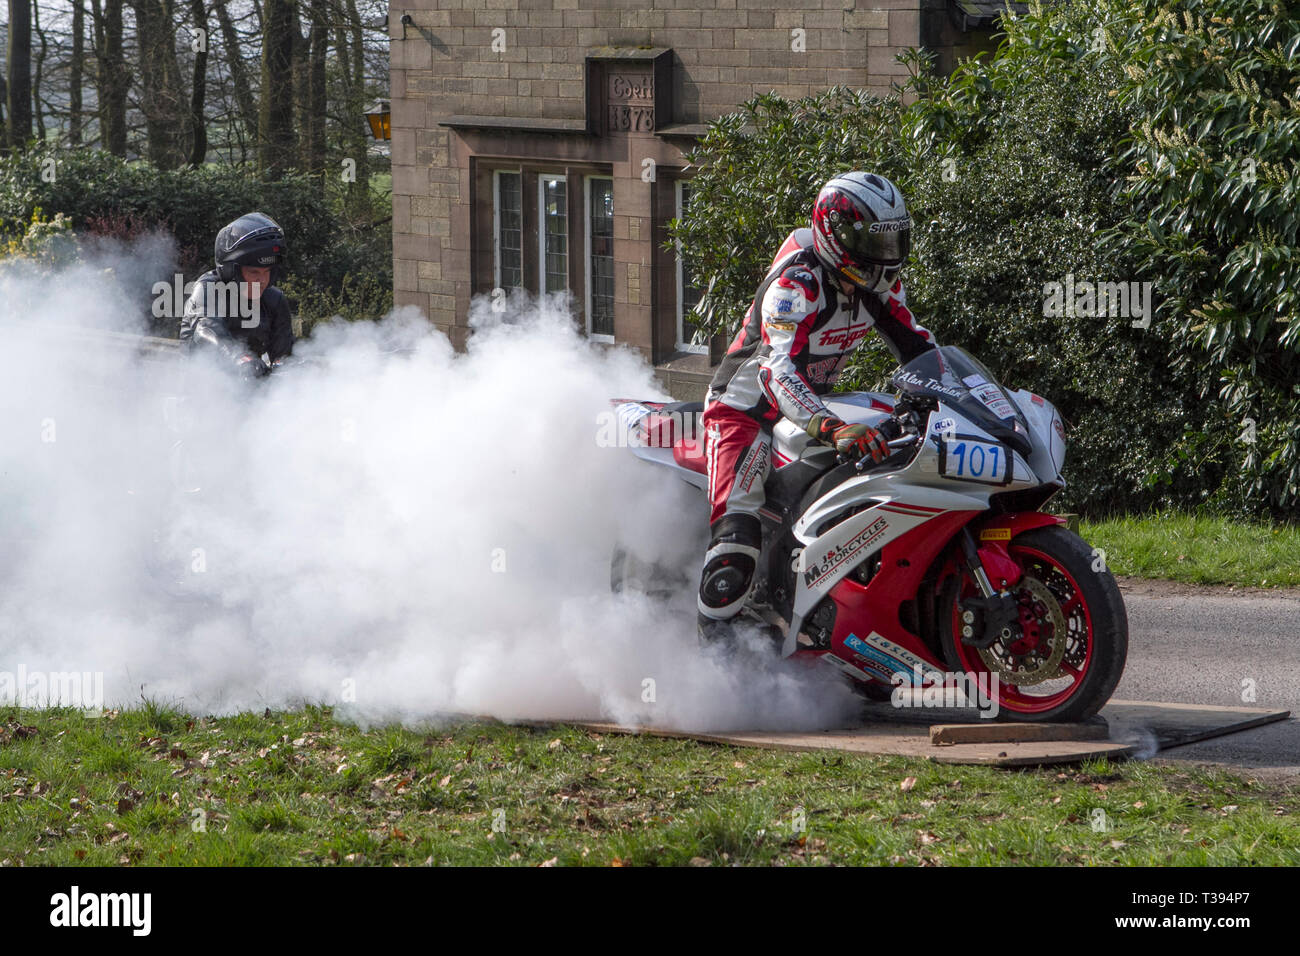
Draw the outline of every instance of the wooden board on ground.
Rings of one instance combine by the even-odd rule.
[[[1199,705],[1178,703],[1113,700],[1101,712],[1109,724],[1111,740],[1123,739],[1142,732],[1154,734],[1161,750],[1241,731],[1286,719],[1290,716],[1290,712],[1248,707]]]
[[[690,739],[721,744],[793,751],[827,750],[854,753],[924,757],[939,763],[1005,766],[1048,765],[1106,757],[1150,756],[1157,750],[1242,730],[1287,718],[1290,712],[1241,707],[1222,707],[1113,700],[1101,712],[1110,730],[1109,739],[987,741],[935,746],[930,742],[929,727],[938,712],[902,714],[888,707],[871,709],[860,726],[819,731],[783,732],[776,731],[696,732],[650,727],[632,727],[601,721],[529,721],[534,724],[568,723],[598,733],[639,734]],[[996,733],[979,729],[976,734]]]
[[[1124,757],[1134,749],[1129,744],[1100,741],[1044,741],[961,744],[938,747],[931,745],[926,727],[915,725],[868,725],[847,729],[801,732],[748,732],[708,733],[677,731],[657,728],[632,728],[610,723],[578,722],[578,726],[595,732],[650,735],[693,739],[704,742],[792,751],[824,750],[853,753],[922,757],[941,763],[1013,766],[1065,763],[1100,757]]]
[[[1109,727],[1104,719],[1098,716],[1084,722],[1068,724],[1056,723],[1020,723],[988,721],[981,723],[937,724],[930,726],[930,744],[937,746],[984,743],[1018,743],[1052,741],[1105,741],[1110,739]]]

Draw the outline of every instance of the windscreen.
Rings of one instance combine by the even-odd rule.
[[[996,378],[981,362],[959,347],[945,346],[927,351],[903,366],[894,375],[892,381],[894,387],[905,393],[930,397],[950,405],[967,418],[1024,455],[1032,451],[1027,423]]]

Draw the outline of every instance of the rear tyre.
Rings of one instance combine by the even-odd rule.
[[[1128,648],[1128,628],[1125,608],[1113,575],[1095,559],[1093,549],[1075,534],[1060,525],[1025,531],[1010,542],[1008,550],[1025,575],[1013,590],[1021,607],[1016,637],[981,650],[961,642],[959,599],[976,594],[975,584],[964,570],[948,578],[941,592],[938,619],[943,652],[952,671],[998,677],[999,719],[1027,722],[1078,722],[1095,715],[1109,699],[1123,674]]]
[[[635,554],[620,546],[615,548],[611,558],[610,571],[610,589],[614,594],[639,593],[654,601],[667,602],[680,593],[689,583],[681,573],[659,563],[638,558]]]

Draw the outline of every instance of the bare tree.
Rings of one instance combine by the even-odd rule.
[[[127,102],[130,79],[126,66],[123,43],[123,0],[91,0],[95,34],[96,60],[96,78],[102,146],[116,156],[125,156],[127,149]]]
[[[40,22],[40,5],[37,1],[32,7],[32,28],[39,41],[39,50],[36,56],[32,79],[32,104],[37,136],[40,141],[45,142],[46,132],[41,96],[45,62],[48,52],[48,40]]]
[[[337,23],[335,45],[341,70],[342,86],[342,142],[345,155],[356,163],[356,179],[349,191],[355,203],[368,196],[367,135],[364,125],[365,97],[365,67],[364,28],[355,0],[346,0]]]
[[[189,162],[194,167],[201,166],[206,159],[207,149],[207,132],[204,108],[206,93],[206,78],[208,59],[207,21],[204,0],[190,0],[190,7],[195,23],[196,35],[202,39],[196,51],[193,68],[190,107],[191,147]]]
[[[72,24],[72,51],[69,66],[69,141],[72,146],[81,146],[83,125],[82,109],[83,103],[82,90],[85,59],[84,36],[85,30],[84,17],[85,13],[84,0],[72,0],[73,7]]]
[[[262,52],[261,100],[259,116],[259,167],[273,178],[278,178],[294,164],[295,133],[293,126],[293,84],[294,0],[266,0]]]
[[[139,63],[140,94],[140,109],[144,116],[147,139],[147,155],[154,164],[163,169],[173,169],[185,162],[187,157],[182,139],[185,111],[182,107],[183,98],[175,48],[176,38],[174,0],[132,0],[131,5],[135,14]]]
[[[291,79],[293,90],[293,110],[297,123],[295,152],[298,159],[294,164],[301,166],[305,151],[305,142],[308,132],[309,118],[306,114],[309,78],[309,37],[303,36],[302,13],[296,1],[291,14],[291,29],[293,34]]]
[[[217,16],[225,52],[224,66],[229,71],[239,114],[249,140],[256,143],[258,134],[258,108],[251,89],[243,58],[240,41],[228,8],[229,0],[215,0],[214,9]]]
[[[318,175],[344,158],[356,161],[357,185],[328,178],[321,185],[332,192],[342,186],[351,202],[366,197],[368,151],[372,148],[362,113],[369,102],[384,93],[387,76],[387,32],[379,24],[382,0],[7,0],[13,11],[9,32],[0,13],[0,42],[16,45],[0,72],[0,148],[38,136],[76,147],[97,146],[121,156],[145,156],[164,168],[199,164],[218,156],[234,163],[256,162],[274,176],[293,166]],[[275,79],[263,77],[263,65]]]
[[[32,137],[31,34],[31,13],[30,0],[8,0],[9,24],[7,59],[8,70],[7,85],[7,111],[8,115],[7,144],[11,149],[24,146]]]
[[[326,145],[327,97],[328,12],[325,0],[310,0],[309,40],[310,44],[307,106],[301,122],[305,127],[305,167],[314,174],[320,174],[324,170]]]

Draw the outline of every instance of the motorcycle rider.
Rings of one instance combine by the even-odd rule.
[[[283,293],[272,285],[283,265],[287,247],[283,230],[266,214],[252,211],[221,228],[214,243],[215,268],[199,277],[186,304],[180,328],[180,339],[191,353],[200,347],[221,356],[243,375],[253,378],[262,377],[292,351],[294,340],[289,305]],[[271,366],[262,359],[263,353],[269,356]]]
[[[832,389],[853,348],[875,327],[899,362],[904,363],[937,346],[932,333],[920,326],[908,308],[899,273],[909,253],[911,222],[901,193],[891,181],[874,173],[855,171],[832,177],[820,191],[811,214],[810,228],[795,229],[782,243],[711,383],[703,414],[710,504],[710,542],[705,557],[697,603],[700,634],[706,639],[725,637],[752,590],[761,541],[759,510],[764,501],[764,483],[770,469],[773,424],[783,416],[849,458],[869,455],[878,463],[890,453],[881,432],[865,424],[848,424],[836,418],[819,398]]]

